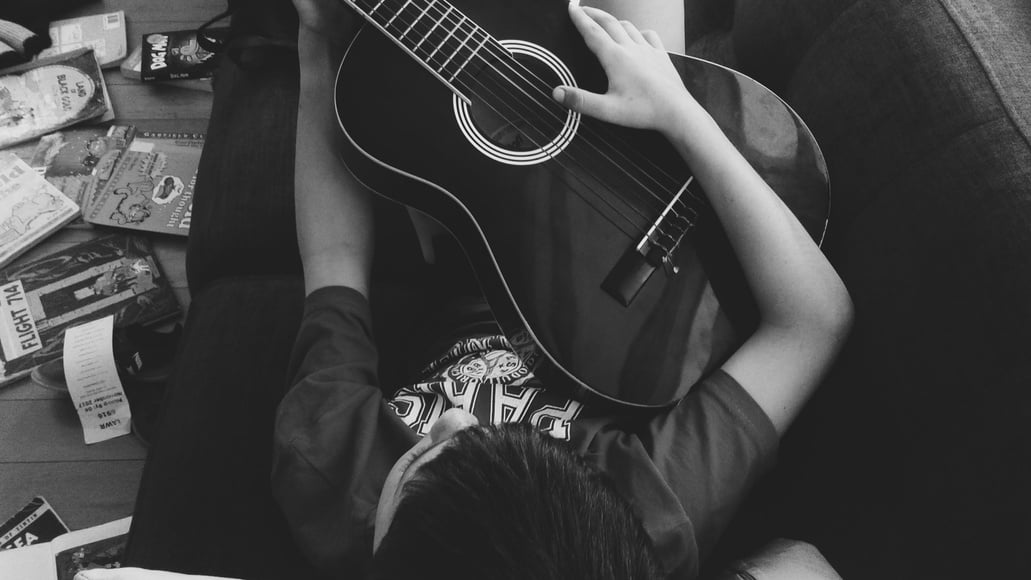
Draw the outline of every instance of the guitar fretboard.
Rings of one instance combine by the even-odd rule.
[[[508,52],[484,30],[445,0],[345,0],[370,22],[391,38],[414,58],[455,92],[461,95],[461,91],[455,88],[464,75],[475,74],[490,56]]]

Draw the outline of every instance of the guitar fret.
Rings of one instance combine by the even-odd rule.
[[[465,39],[463,39],[457,48],[453,51],[451,53],[445,61],[440,67],[439,71],[443,74],[446,67],[466,44],[476,31],[475,24],[468,35]],[[461,20],[458,26],[460,31]],[[451,76],[449,80],[453,79],[454,75]],[[454,73],[457,74],[458,70]]]
[[[383,26],[385,29],[391,25],[394,20],[398,17],[409,4],[411,4],[412,0],[406,0],[406,1]]]
[[[427,58],[427,62],[431,60],[435,54],[439,51],[454,34],[455,30],[450,30],[441,43],[435,48],[433,52],[429,54]],[[456,27],[456,30],[459,29],[462,23],[466,18],[463,14]]]
[[[465,60],[448,79],[449,82],[453,81],[457,76],[466,66],[470,61],[488,41],[489,37],[485,32],[484,37],[479,44],[469,55]],[[471,33],[469,37],[473,37]]]
[[[368,12],[369,16],[373,16],[375,12],[386,0],[379,0],[379,2],[372,7]]]
[[[407,35],[413,28],[425,15],[431,6],[432,7],[434,5],[436,0],[430,0],[415,19],[412,22],[403,32],[399,38],[400,40],[404,40]]]
[[[447,10],[443,13],[440,20],[435,21],[434,25],[427,32],[424,36],[412,49],[413,54],[425,40],[429,38],[432,33],[450,13],[454,9],[450,6],[448,6]]]

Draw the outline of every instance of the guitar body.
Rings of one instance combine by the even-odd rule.
[[[651,408],[677,401],[699,377],[729,356],[754,323],[754,308],[734,256],[714,215],[693,198],[704,196],[696,184],[675,198],[691,171],[660,134],[611,126],[585,117],[557,122],[554,134],[535,137],[529,145],[514,134],[526,118],[511,119],[488,106],[479,107],[471,93],[488,86],[490,96],[511,72],[486,66],[464,72],[459,87],[470,98],[473,123],[502,153],[472,139],[460,120],[462,108],[451,89],[381,31],[368,25],[356,36],[340,66],[335,103],[345,138],[344,160],[357,178],[377,193],[427,213],[445,226],[462,244],[494,313],[513,346],[546,385],[570,388],[574,395],[630,407]],[[829,205],[827,171],[817,145],[800,119],[778,97],[745,76],[700,59],[671,55],[688,88],[817,240],[823,236]],[[605,74],[569,21],[564,0],[458,0],[452,4],[498,41],[513,39],[544,48],[561,61],[580,87],[604,93]],[[688,233],[647,257],[635,251],[651,223],[661,223],[665,208],[682,209],[687,201],[698,209]],[[560,73],[535,60],[530,49],[524,56],[528,72],[556,86]],[[540,143],[562,141],[562,127],[573,128],[572,137],[539,160],[526,160]],[[655,196],[659,181],[671,192],[668,197]],[[625,192],[635,201],[627,203],[612,197]]]

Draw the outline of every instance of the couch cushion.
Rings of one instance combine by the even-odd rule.
[[[1031,150],[1028,128],[1031,87],[1031,7],[1025,0],[941,0],[937,1],[859,0],[815,36],[812,45],[798,61],[783,94],[812,128],[827,159],[832,185],[832,215],[826,248],[847,283],[856,305],[857,324],[841,360],[784,443],[781,466],[757,511],[776,521],[768,533],[805,538],[818,546],[845,577],[1029,577],[1026,516],[1031,475],[1025,467],[1031,446],[1026,414],[1031,405],[1031,371],[1026,352],[1031,338]]]

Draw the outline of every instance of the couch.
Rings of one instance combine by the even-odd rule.
[[[783,441],[779,465],[757,489],[719,545],[713,565],[747,553],[773,537],[791,537],[814,543],[846,579],[1031,577],[1031,428],[1031,267],[1031,4],[1024,0],[738,0],[734,3],[705,0],[688,4],[689,53],[731,65],[773,89],[803,117],[822,146],[831,177],[832,212],[824,249],[851,291],[857,314],[853,335],[832,372]],[[129,550],[131,564],[257,578],[312,576],[268,494],[268,460],[253,442],[268,439],[275,403],[282,394],[290,334],[298,323],[301,286],[289,254],[297,250],[288,232],[255,230],[252,224],[236,224],[226,232],[199,229],[191,234],[188,269],[194,300],[141,485]],[[194,208],[199,214],[249,188],[292,188],[292,142],[268,145],[261,132],[291,132],[296,96],[296,73],[288,56],[274,50],[252,54],[249,65],[225,61],[216,81],[215,103]],[[242,5],[233,19],[236,31],[288,39],[296,22],[286,5],[263,14]],[[269,215],[292,220],[292,206],[285,201],[265,208]],[[240,115],[262,120],[261,129],[240,130]]]

